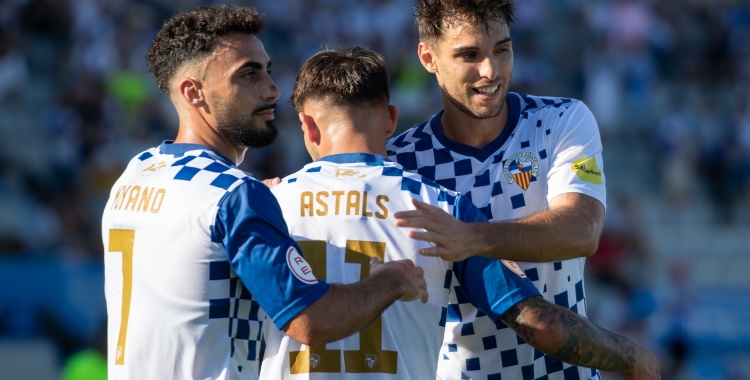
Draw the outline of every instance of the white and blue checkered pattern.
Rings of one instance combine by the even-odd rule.
[[[387,146],[389,157],[410,171],[418,173],[466,196],[491,220],[508,220],[524,217],[548,208],[549,195],[567,192],[581,192],[604,202],[604,190],[578,181],[568,166],[568,157],[561,156],[571,149],[563,144],[577,144],[566,139],[569,134],[588,132],[591,126],[585,125],[576,131],[576,124],[587,124],[590,113],[583,103],[572,99],[538,97],[509,93],[509,120],[498,139],[480,150],[450,141],[443,135],[440,123],[441,111],[429,120],[388,141]],[[463,299],[460,291],[452,291],[448,313],[445,338],[438,375],[442,379],[498,379],[543,380],[598,379],[598,371],[567,365],[543,354],[524,342],[504,324],[492,321]],[[518,263],[546,300],[568,308],[585,317],[586,307],[583,280],[584,258],[578,258],[561,262],[547,263]],[[508,181],[504,168],[507,159],[515,154],[532,154],[538,165],[538,173],[531,177],[529,187],[525,190],[516,183]],[[583,144],[577,154],[582,157],[599,155],[601,148],[595,123],[595,137],[589,145]],[[564,186],[547,180],[553,173],[568,170]],[[458,285],[454,276],[451,286],[455,289]]]
[[[210,263],[210,280],[212,287],[217,285],[228,288],[229,291],[226,298],[210,299],[209,319],[229,319],[229,329],[228,334],[231,340],[231,347],[230,356],[237,356],[253,362],[258,359],[263,323],[265,319],[265,314],[253,297],[232,269],[228,261],[215,261]]]
[[[234,192],[241,185],[257,179],[237,168],[232,162],[203,146],[192,144],[165,144],[149,149],[135,156],[115,186],[103,218],[105,245],[109,229],[134,230],[133,289],[124,365],[110,366],[109,377],[150,378],[256,378],[263,324],[266,314],[231,267],[223,241],[216,236],[214,227],[221,202]],[[160,192],[159,208],[148,208],[149,212],[112,206],[124,198],[126,189],[137,188]],[[111,272],[122,272],[120,260],[112,260],[106,255]],[[117,300],[116,288],[107,289],[107,298]],[[139,193],[131,191],[127,199],[135,199]],[[114,343],[110,342],[109,349],[114,350]]]
[[[183,155],[170,165],[173,167],[180,167],[179,171],[174,176],[174,180],[205,182],[212,186],[228,191],[248,179],[250,175],[234,167],[229,166],[205,151],[190,151]]]

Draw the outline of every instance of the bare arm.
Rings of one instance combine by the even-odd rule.
[[[410,301],[419,299],[426,304],[428,297],[422,269],[409,260],[391,261],[383,264],[372,258],[369,277],[359,282],[345,285],[333,283],[325,294],[284,326],[285,333],[299,342],[311,346],[322,344],[342,339],[359,331],[370,323],[395,301]]]
[[[658,358],[643,347],[629,339],[600,328],[587,320],[565,308],[550,303],[539,297],[532,297],[518,303],[501,316],[501,320],[515,331],[524,341],[548,355],[571,364],[624,374],[625,379],[642,380],[660,379]]]
[[[530,216],[514,220],[486,223],[464,223],[438,208],[416,201],[417,210],[396,213],[396,226],[422,228],[427,231],[412,230],[409,237],[434,243],[435,247],[421,248],[420,253],[430,256],[438,256],[449,261],[459,261],[474,255],[479,255],[497,259],[527,262],[551,262],[592,255],[596,250],[604,219],[604,207],[598,200],[582,194],[574,193],[567,193],[556,197],[551,201],[549,209]]]

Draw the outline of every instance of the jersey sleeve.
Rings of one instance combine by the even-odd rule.
[[[456,262],[453,269],[462,291],[467,301],[489,316],[493,321],[497,321],[506,311],[519,302],[527,298],[540,295],[539,291],[518,267],[515,263],[478,256],[473,256],[462,261]],[[454,210],[454,216],[458,219],[465,222],[487,222],[485,216],[467,199],[460,195],[456,199]]]
[[[301,250],[290,236],[279,205],[276,199],[262,182],[251,180],[237,187],[220,202],[214,230],[215,239],[223,243],[231,266],[240,279],[274,323],[280,329],[298,314],[317,300],[329,289],[329,283],[315,279],[311,272],[304,273],[306,263],[300,254]]]
[[[547,180],[548,184],[547,200],[550,201],[557,196],[566,193],[581,193],[592,197],[600,201],[606,208],[606,198],[604,168],[602,157],[602,146],[599,131],[595,118],[587,106],[582,102],[576,102],[559,120],[559,125],[553,128],[555,140],[553,142],[551,167],[549,171]]]

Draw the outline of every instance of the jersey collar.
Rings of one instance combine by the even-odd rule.
[[[326,161],[340,164],[359,163],[364,163],[370,166],[378,166],[382,165],[386,162],[391,162],[390,160],[378,154],[364,153],[345,153],[341,154],[334,154],[319,159],[318,161]]]
[[[164,140],[159,147],[160,154],[180,155],[189,151],[198,150],[208,151],[211,155],[225,164],[233,167],[236,166],[233,162],[207,146],[200,144],[180,143],[176,143],[172,140]]]
[[[443,134],[441,123],[441,117],[444,111],[442,110],[433,116],[428,122],[435,137],[441,144],[450,150],[460,154],[474,158],[482,162],[487,159],[503,146],[515,129],[518,123],[520,115],[520,104],[519,95],[508,91],[507,97],[509,106],[507,120],[502,132],[497,138],[481,149],[459,143],[449,139]]]

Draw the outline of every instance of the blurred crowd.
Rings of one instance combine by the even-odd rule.
[[[687,348],[671,320],[680,320],[681,301],[688,297],[688,270],[677,261],[668,272],[670,295],[659,298],[661,293],[643,289],[644,266],[654,261],[637,214],[640,197],[657,199],[675,211],[699,201],[710,205],[710,223],[718,225],[750,224],[750,0],[519,0],[513,27],[515,63],[512,91],[584,99],[598,120],[608,161],[608,151],[625,152],[624,166],[635,166],[647,179],[636,195],[611,186],[607,220],[599,252],[589,260],[590,280],[617,295],[609,306],[592,309],[607,327],[642,336],[667,358],[668,369],[678,376]],[[3,0],[0,7],[0,177],[0,256],[30,257],[51,256],[65,260],[102,259],[100,216],[112,184],[135,154],[176,135],[177,118],[169,100],[158,91],[145,66],[145,54],[162,22],[181,10],[219,2],[192,0]],[[401,108],[400,131],[427,118],[441,107],[435,80],[423,70],[416,57],[417,36],[412,17],[413,0],[248,0],[235,3],[252,6],[265,13],[269,24],[260,37],[274,63],[273,77],[283,93],[276,114],[281,137],[271,148],[250,151],[240,167],[262,178],[287,175],[308,161],[295,111],[287,102],[297,71],[308,57],[325,47],[365,45],[384,54],[391,74],[392,103]],[[668,327],[657,334],[643,325],[659,308]],[[627,157],[632,150],[647,159],[629,163]],[[606,171],[610,184],[626,172]],[[623,309],[618,318],[607,318],[606,311]]]

